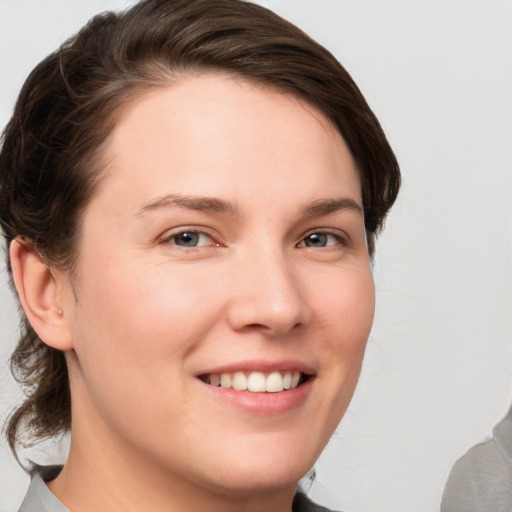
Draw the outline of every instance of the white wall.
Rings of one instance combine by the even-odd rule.
[[[505,412],[511,398],[512,359],[511,355],[512,119],[512,0],[270,0],[261,2],[299,25],[334,52],[355,78],[383,124],[401,164],[404,178],[402,195],[378,247],[375,274],[378,291],[377,316],[359,389],[346,417],[318,465],[318,482],[311,491],[324,503],[351,512],[429,512],[438,510],[443,486],[453,462],[473,444],[482,440]],[[0,0],[0,126],[5,125],[23,78],[38,61],[95,12],[130,4],[121,0]],[[20,395],[7,370],[6,361],[16,341],[16,306],[2,275],[0,282],[0,422]],[[0,512],[16,509],[28,480],[10,455],[4,443],[0,441]]]

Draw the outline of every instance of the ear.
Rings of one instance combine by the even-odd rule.
[[[35,248],[31,244],[16,237],[10,244],[10,258],[14,282],[22,307],[29,322],[40,338],[45,344],[62,351],[71,350],[73,346],[71,333],[66,320],[66,312],[64,306],[64,287],[69,285],[65,282],[67,278],[63,272],[49,267]]]

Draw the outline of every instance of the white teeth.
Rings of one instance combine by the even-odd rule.
[[[282,375],[278,372],[273,372],[267,377],[266,382],[265,390],[268,392],[280,392],[284,390],[283,383],[283,379]]]
[[[211,385],[217,387],[234,389],[238,391],[263,392],[275,393],[290,389],[296,388],[299,383],[301,374],[297,371],[293,372],[289,371],[283,372],[275,371],[269,374],[261,372],[247,372],[240,371],[232,373],[211,374],[205,377],[205,381]]]
[[[254,392],[265,392],[266,388],[265,381],[265,377],[263,373],[259,372],[251,372],[248,378],[248,385],[247,387],[249,391]]]
[[[232,386],[232,379],[230,375],[231,374],[223,373],[222,372],[220,379],[220,384],[222,388],[231,388]]]
[[[236,372],[233,376],[232,383],[232,387],[236,390],[246,390],[248,387],[248,380],[244,373],[242,372]]]

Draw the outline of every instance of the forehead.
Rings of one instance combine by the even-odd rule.
[[[254,194],[267,192],[272,189],[294,193],[294,183],[314,194],[327,174],[341,185],[349,179],[352,183],[353,194],[360,196],[360,186],[353,158],[343,138],[322,113],[296,96],[235,77],[217,74],[206,74],[187,78],[177,83],[149,90],[126,105],[104,147],[108,171],[107,180],[133,181],[138,193],[156,194],[158,190],[174,193],[187,192],[193,180],[196,193],[203,195],[227,196],[239,180],[250,180],[246,184]]]
[[[343,141],[339,131],[323,112],[311,102],[290,90],[264,83],[259,83],[240,75],[223,72],[209,72],[197,71],[137,92],[121,105],[116,115],[116,121],[111,139],[127,133],[128,127],[137,118],[136,125],[153,112],[155,119],[165,112],[173,114],[183,127],[187,121],[193,121],[195,130],[206,129],[212,120],[219,126],[224,123],[226,127],[242,120],[254,126],[265,118],[268,123],[282,117],[283,123],[296,120],[301,116],[305,118],[316,119],[317,128],[321,128],[325,135],[336,141]],[[294,128],[299,128],[303,125],[289,122],[288,130],[292,136]],[[270,110],[260,107],[273,102],[273,108]]]

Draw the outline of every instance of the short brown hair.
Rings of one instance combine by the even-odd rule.
[[[0,223],[8,245],[18,235],[31,242],[50,265],[72,270],[78,240],[81,215],[101,179],[100,149],[114,126],[122,105],[142,91],[171,83],[189,74],[207,71],[223,71],[298,96],[324,113],[345,139],[357,164],[360,175],[366,232],[370,254],[374,252],[375,239],[398,192],[401,179],[397,162],[378,121],[348,73],[330,53],[296,27],[265,8],[242,0],[146,0],[121,13],[106,13],[96,16],[78,33],[40,63],[29,76],[22,89],[12,117],[3,134],[0,155]],[[23,426],[34,439],[51,437],[70,429],[71,405],[67,369],[63,353],[44,344],[24,317],[21,338],[11,360],[12,372],[28,393],[26,400],[11,416],[7,429],[8,442],[15,453]]]

